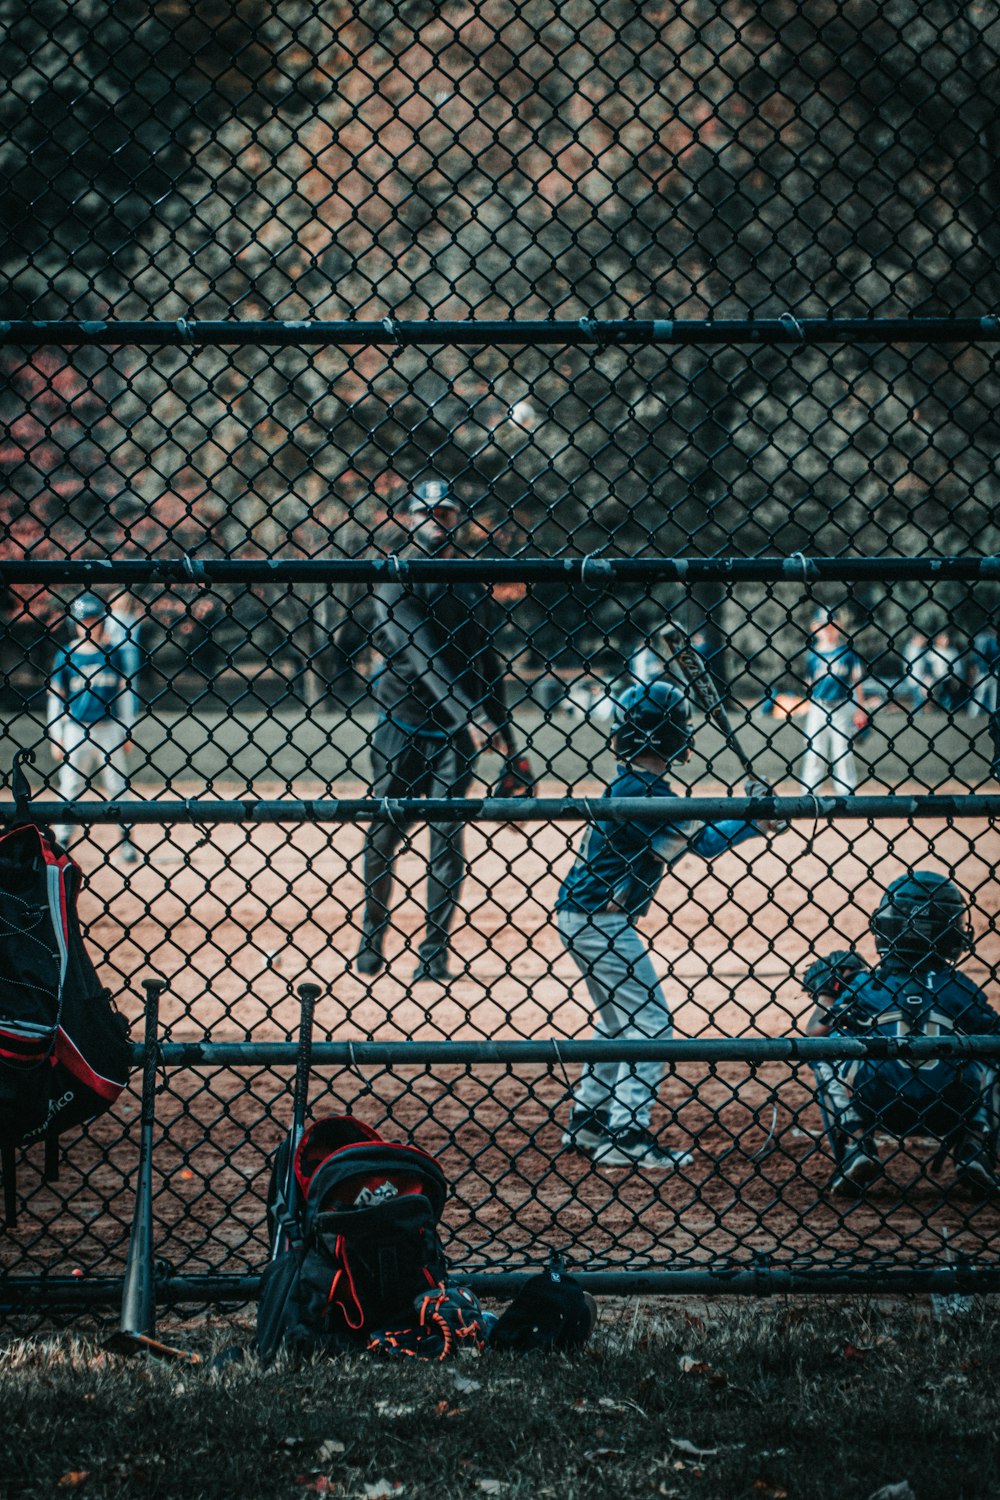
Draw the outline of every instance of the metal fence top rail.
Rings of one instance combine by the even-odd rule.
[[[59,560],[24,558],[0,561],[0,584],[54,586],[64,584],[314,583],[471,580],[483,582],[577,582],[596,592],[617,582],[747,583],[882,582],[1000,579],[1000,555],[959,555],[947,557],[845,557],[826,556],[698,557],[614,556],[593,553],[561,557],[491,556],[468,559],[443,559],[404,557],[223,558],[181,554],[173,557],[143,558],[100,557]]]
[[[68,821],[83,824],[291,823],[398,822],[522,822],[583,821],[627,822],[713,821],[720,818],[755,820],[863,820],[893,817],[940,819],[1000,816],[1000,794],[944,794],[860,796],[806,796],[743,797],[486,798],[207,799],[174,799],[99,801],[35,800],[20,806],[11,801],[0,803],[0,825],[26,820],[46,824]]]
[[[904,1036],[849,1036],[841,1034],[824,1037],[714,1037],[596,1041],[545,1040],[495,1041],[485,1038],[467,1041],[400,1041],[314,1042],[311,1050],[312,1064],[354,1068],[366,1066],[470,1064],[541,1065],[556,1067],[574,1063],[663,1061],[716,1063],[813,1062],[868,1058],[925,1061],[933,1059],[979,1057],[1000,1059],[1000,1035]],[[295,1066],[298,1042],[242,1042],[170,1041],[159,1045],[158,1056],[165,1067],[256,1067]],[[144,1057],[143,1045],[137,1043],[132,1052],[137,1067]]]
[[[773,318],[602,320],[586,317],[570,320],[398,320],[392,317],[365,321],[196,319],[183,317],[173,320],[9,320],[0,322],[0,344],[24,347],[99,345],[211,347],[223,344],[244,346],[481,345],[590,345],[600,347],[638,345],[689,345],[862,343],[923,342],[1000,342],[1000,315],[945,318],[800,318],[787,311]]]

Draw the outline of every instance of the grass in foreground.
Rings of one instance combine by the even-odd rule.
[[[0,1353],[0,1500],[79,1493],[83,1500],[127,1496],[338,1497],[548,1497],[659,1496],[690,1500],[866,1500],[892,1485],[882,1500],[981,1500],[1000,1493],[1000,1442],[996,1430],[1000,1345],[1000,1308],[982,1298],[960,1313],[937,1317],[927,1305],[799,1302],[685,1304],[674,1300],[607,1304],[590,1345],[576,1357],[467,1357],[439,1366],[360,1357],[302,1367],[235,1365],[218,1372],[111,1355],[96,1341],[73,1337],[15,1343]],[[161,1336],[199,1348],[222,1347],[226,1333],[162,1325]]]

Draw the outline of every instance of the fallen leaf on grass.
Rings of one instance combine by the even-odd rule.
[[[371,1483],[364,1484],[362,1491],[367,1500],[383,1500],[383,1497],[400,1496],[405,1493],[405,1487],[401,1481],[389,1481],[383,1478]]]
[[[915,1493],[909,1482],[904,1480],[881,1487],[870,1496],[868,1500],[916,1500]]]
[[[717,1448],[708,1449],[700,1448],[687,1439],[671,1437],[669,1440],[674,1450],[689,1457],[698,1458],[703,1458],[716,1455],[721,1451]]]
[[[482,1385],[480,1381],[455,1373],[453,1376],[453,1383],[456,1390],[460,1393],[469,1393],[480,1390]]]
[[[754,1495],[760,1497],[760,1500],[788,1500],[788,1493],[785,1489],[772,1485],[766,1481],[758,1479],[753,1484],[752,1488]]]
[[[482,1478],[477,1481],[477,1487],[482,1493],[493,1495],[500,1494],[504,1487],[502,1481],[492,1478]]]
[[[866,1356],[866,1351],[850,1343],[845,1343],[841,1351],[842,1357],[846,1360],[863,1361]]]
[[[303,1446],[306,1440],[300,1436],[288,1436],[278,1440],[277,1448],[288,1451],[293,1451]]]
[[[391,1418],[412,1415],[416,1412],[415,1406],[395,1404],[384,1400],[380,1400],[375,1403],[376,1411],[382,1416]]]
[[[598,1464],[613,1459],[626,1456],[625,1450],[621,1448],[602,1447],[589,1450],[584,1453],[584,1458],[587,1463]]]
[[[682,1355],[679,1360],[679,1368],[681,1373],[703,1378],[711,1385],[716,1388],[721,1388],[728,1385],[728,1378],[724,1372],[716,1369],[706,1362],[689,1355]]]
[[[341,1485],[324,1474],[306,1474],[296,1476],[295,1483],[311,1491],[322,1494],[335,1495],[342,1495],[344,1491]]]
[[[77,1471],[68,1471],[61,1476],[57,1482],[59,1487],[70,1488],[76,1488],[85,1484],[89,1477],[89,1471],[81,1470]]]
[[[338,1440],[327,1439],[323,1441],[319,1448],[317,1456],[320,1463],[327,1463],[333,1457],[344,1454],[346,1450],[345,1444]]]

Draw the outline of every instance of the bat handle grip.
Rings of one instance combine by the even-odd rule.
[[[168,981],[158,975],[142,980],[142,986],[145,991],[143,1063],[140,1121],[143,1126],[152,1125],[155,1111],[155,1085],[159,1048],[159,1007],[160,997],[168,987]]]
[[[300,1024],[293,1105],[293,1133],[296,1144],[304,1126],[312,1051],[312,1037],[316,1002],[322,992],[319,985],[308,981],[298,986],[297,992],[300,1003]]]

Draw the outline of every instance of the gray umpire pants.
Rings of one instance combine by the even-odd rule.
[[[439,798],[464,798],[472,777],[474,753],[470,739],[462,730],[451,740],[407,729],[384,719],[376,726],[371,743],[372,784],[371,795],[375,799],[420,797]],[[466,866],[463,849],[464,829],[463,823],[430,823],[426,930],[418,955],[425,961],[446,949]],[[387,819],[370,824],[364,846],[363,873],[365,891],[362,940],[380,949],[389,917],[394,858],[411,823]]]
[[[673,1033],[671,1016],[646,944],[629,918],[623,914],[583,912],[560,908],[557,919],[560,936],[583,974],[596,1011],[595,1040],[669,1039]],[[605,1062],[585,1067],[574,1093],[574,1105],[577,1110],[608,1113],[611,1129],[648,1127],[665,1066],[660,1062],[650,1061],[637,1063]]]

